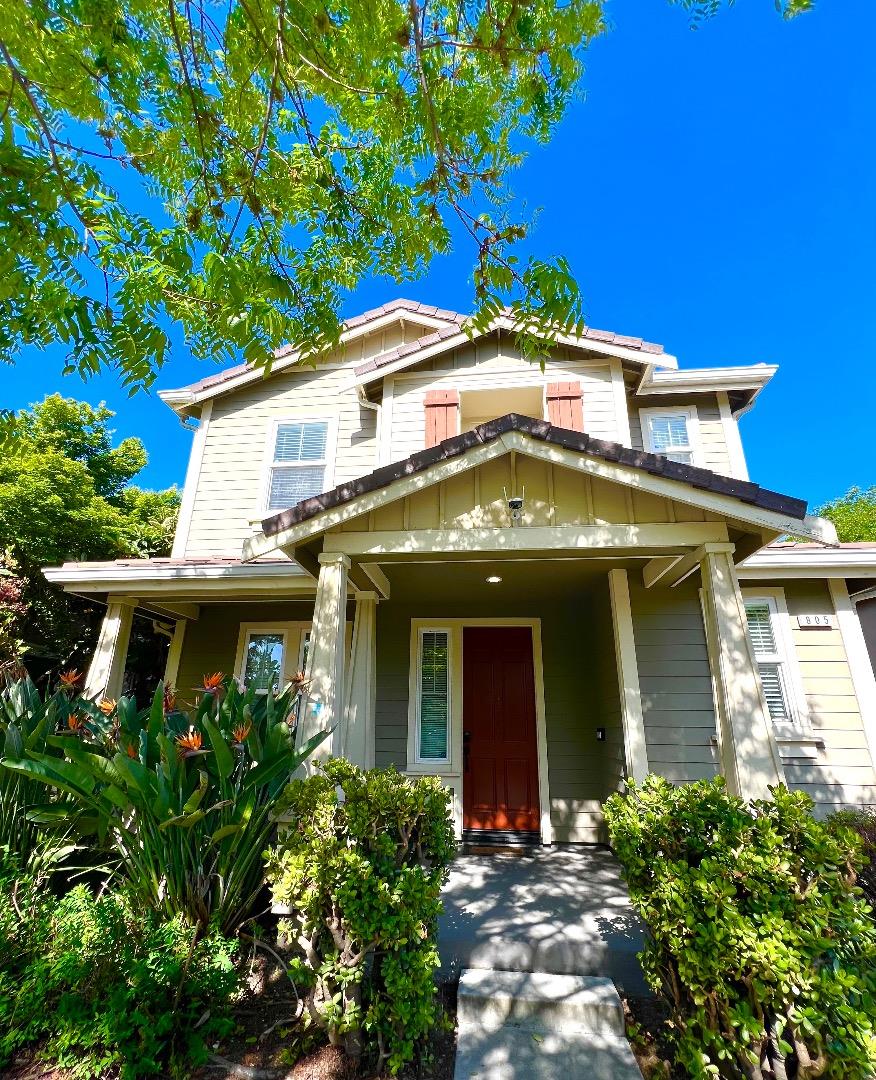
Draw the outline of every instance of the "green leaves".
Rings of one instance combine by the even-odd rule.
[[[128,884],[142,905],[172,917],[180,913],[204,930],[213,921],[232,934],[248,916],[263,879],[262,854],[272,835],[274,801],[293,773],[326,735],[315,737],[305,748],[297,751],[286,719],[294,713],[294,695],[291,690],[275,698],[242,692],[232,680],[215,694],[205,694],[196,717],[163,713],[163,687],[159,684],[151,708],[137,712],[132,700],[121,698],[114,715],[105,719],[90,703],[58,695],[44,706],[30,684],[13,684],[2,699],[9,715],[34,715],[36,726],[47,711],[67,734],[47,735],[43,748],[33,747],[23,753],[17,725],[0,766],[0,784],[9,776],[26,778],[31,785],[28,804],[15,804],[23,821],[33,806],[35,822],[98,833],[114,850]],[[44,788],[67,797],[48,809],[39,806],[33,788]],[[197,752],[179,740],[192,729],[202,737],[203,749]],[[74,713],[90,718],[73,732],[66,725],[66,717]],[[254,737],[240,746],[233,733],[249,724]],[[258,749],[258,760],[250,753],[250,746]]]
[[[842,821],[823,823],[812,818],[812,801],[805,795],[776,787],[772,801],[747,803],[726,793],[722,779],[677,787],[653,775],[640,786],[630,783],[627,796],[613,795],[605,805],[612,844],[622,864],[633,902],[651,934],[641,958],[647,980],[670,1003],[677,1058],[693,1078],[747,1076],[762,1080],[793,1074],[795,1063],[811,1060],[815,1071],[796,1075],[824,1075],[855,1080],[871,1075],[876,1061],[876,927],[853,882],[861,857],[856,838]]]
[[[442,887],[455,849],[448,791],[437,777],[402,777],[395,769],[363,771],[345,761],[336,758],[321,765],[321,774],[290,783],[276,809],[286,822],[276,848],[267,854],[268,877],[275,902],[291,909],[288,940],[300,943],[291,967],[305,972],[304,985],[309,987],[308,1014],[335,1037],[344,1036],[349,1053],[359,1054],[364,1036],[381,1049],[391,1072],[396,1072],[412,1057],[415,1041],[434,1024],[436,1015],[434,973],[438,963],[435,935]],[[385,1060],[378,1058],[374,1072],[380,1072]]]

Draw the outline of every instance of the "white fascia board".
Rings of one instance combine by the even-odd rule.
[[[738,576],[745,579],[762,580],[773,577],[790,578],[876,578],[876,551],[852,551],[838,547],[828,547],[817,551],[773,551],[765,549],[751,556],[737,567]]]
[[[655,370],[652,365],[646,370],[636,389],[637,396],[695,392],[753,390],[757,395],[769,382],[779,369],[776,365],[757,364],[759,365],[665,371]]]
[[[208,399],[234,390],[265,377],[266,373],[263,367],[242,371],[238,376],[194,392],[187,388],[169,389],[158,392],[158,397],[177,412],[199,405]],[[341,347],[368,334],[403,321],[415,322],[435,331],[454,324],[450,321],[407,311],[401,308],[341,333],[337,347]],[[271,376],[300,362],[303,356],[309,359],[316,358],[319,353],[309,354],[294,346],[285,346],[275,352],[270,372]],[[354,366],[358,361],[352,358],[337,366]]]
[[[132,586],[147,586],[151,584],[178,583],[183,584],[204,581],[244,582],[259,579],[269,580],[299,578],[303,581],[311,581],[310,576],[299,566],[291,561],[287,563],[250,563],[230,566],[202,565],[164,567],[108,566],[97,564],[85,564],[43,568],[42,573],[49,582],[65,587],[80,589],[86,585],[94,591],[132,591]]]

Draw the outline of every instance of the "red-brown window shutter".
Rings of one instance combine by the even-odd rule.
[[[546,388],[548,411],[548,417],[551,424],[563,428],[576,431],[583,431],[583,417],[582,390],[580,382],[558,382],[548,384]]]
[[[425,447],[429,448],[459,433],[459,393],[455,390],[434,390],[427,392],[425,399]]]

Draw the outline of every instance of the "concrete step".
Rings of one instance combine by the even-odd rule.
[[[524,1028],[509,1023],[494,1031],[479,1031],[468,1027],[460,1030],[454,1076],[454,1080],[643,1080],[628,1041],[622,1036],[602,1034],[570,1028],[561,1031],[539,1030],[534,1026]]]
[[[617,991],[611,979],[597,976],[579,976],[495,970],[469,969],[461,975],[458,991],[458,1021],[460,1029],[469,1028],[492,1033],[509,1024],[524,1029],[533,1025],[539,1030],[561,1031],[566,1029],[624,1038],[624,1023],[622,1005]]]

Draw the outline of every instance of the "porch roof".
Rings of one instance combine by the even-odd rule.
[[[264,519],[261,527],[266,536],[271,537],[313,518],[325,511],[342,506],[361,496],[384,488],[396,481],[416,475],[439,463],[459,457],[479,446],[490,443],[511,432],[519,432],[540,442],[639,470],[653,476],[682,482],[692,488],[729,497],[742,503],[778,514],[803,525],[807,509],[805,501],[764,488],[754,483],[726,477],[706,469],[673,461],[668,458],[595,438],[585,433],[559,428],[545,421],[511,413],[444,441],[434,447],[417,452],[405,459],[380,468],[366,475],[338,486],[327,492],[302,501],[293,507]]]

